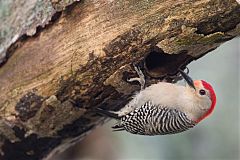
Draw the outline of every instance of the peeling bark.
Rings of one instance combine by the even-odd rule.
[[[147,85],[154,83],[159,79],[174,82],[178,67],[184,69],[187,64],[199,58],[217,47],[224,42],[240,35],[240,8],[237,2],[233,0],[189,0],[185,1],[145,0],[136,1],[132,0],[123,1],[87,0],[73,3],[53,0],[48,2],[55,7],[57,14],[54,21],[40,30],[33,36],[23,36],[16,41],[12,41],[11,46],[1,40],[1,48],[6,48],[8,57],[0,69],[0,151],[1,159],[40,159],[48,157],[64,149],[82,139],[86,134],[97,126],[104,123],[105,119],[94,112],[94,108],[99,107],[111,110],[118,110],[126,104],[134,92],[140,89],[139,84],[129,83],[125,80],[135,74],[130,64],[140,63],[147,78]],[[27,34],[27,30],[36,29],[36,25],[30,25],[21,35]],[[63,2],[65,6],[59,8]]]

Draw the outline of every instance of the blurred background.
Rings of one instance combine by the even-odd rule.
[[[190,76],[194,79],[203,79],[212,84],[217,95],[217,105],[212,115],[192,129],[188,131],[175,135],[155,136],[152,137],[148,136],[135,135],[125,132],[112,132],[111,126],[116,122],[113,119],[103,126],[96,129],[78,144],[70,148],[65,152],[53,158],[53,160],[146,160],[202,160],[240,160],[239,152],[240,150],[239,126],[240,88],[240,70],[240,39],[239,37],[225,43],[215,50],[196,61],[194,61],[188,66],[190,70]]]

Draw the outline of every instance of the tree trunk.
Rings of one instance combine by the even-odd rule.
[[[127,0],[123,1],[115,0],[86,0],[78,2],[69,1],[66,5],[63,1],[43,0],[30,3],[16,0],[9,9],[9,14],[1,15],[1,22],[8,22],[0,25],[0,55],[1,59],[0,78],[0,159],[15,159],[22,160],[46,158],[57,152],[61,151],[80,140],[91,130],[103,123],[105,119],[94,112],[94,108],[99,107],[110,110],[118,110],[128,102],[134,92],[140,89],[139,84],[129,83],[125,79],[136,76],[131,64],[139,64],[145,73],[148,86],[160,79],[172,82],[177,79],[176,75],[178,67],[184,69],[188,63],[199,58],[217,47],[224,42],[240,35],[240,8],[236,0],[187,0],[183,1],[167,0]],[[20,24],[19,19],[14,19],[20,15],[24,19]],[[28,8],[24,5],[33,6]]]

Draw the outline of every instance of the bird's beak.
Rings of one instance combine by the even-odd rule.
[[[179,69],[179,73],[180,72],[182,76],[185,80],[189,86],[196,90],[195,85],[194,87],[194,83],[191,77],[190,77],[183,71]]]

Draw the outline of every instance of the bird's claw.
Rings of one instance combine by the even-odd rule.
[[[128,82],[138,81],[139,82],[141,86],[141,90],[143,90],[145,87],[145,77],[143,73],[140,68],[136,65],[135,64],[133,65],[135,70],[137,73],[139,77],[136,77],[127,79]]]
[[[171,79],[172,79],[172,83],[176,83],[178,81],[183,79],[182,75],[181,75],[179,70],[181,70],[183,73],[183,70],[179,69],[178,70],[178,71],[176,75],[168,75],[167,77]],[[189,69],[190,68],[186,67],[186,72],[187,76],[189,73]]]
[[[187,72],[185,73],[188,74],[189,74],[189,69],[190,68],[186,67]]]

